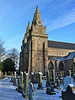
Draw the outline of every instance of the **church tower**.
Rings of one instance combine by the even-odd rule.
[[[46,27],[47,26],[43,27],[43,22],[42,22],[40,13],[38,7],[36,9],[32,23],[30,35],[29,41],[31,41],[31,45],[30,43],[31,47],[31,49],[29,51],[31,50],[31,56],[29,53],[30,56],[29,57],[30,61],[29,59],[30,62],[29,71],[34,73],[41,72],[44,74],[45,74],[45,72],[47,69],[48,64],[47,66],[48,56],[48,47],[47,42],[48,34],[46,34]]]
[[[20,55],[21,53],[20,60],[20,69],[23,71],[25,71],[29,73],[29,75],[32,71],[33,73],[42,72],[44,75],[45,73],[45,72],[48,68],[47,61],[48,63],[48,44],[47,40],[48,38],[48,34],[46,34],[46,27],[47,26],[43,27],[43,22],[42,22],[40,13],[38,8],[37,6],[33,19],[31,27],[29,22],[28,24],[24,38],[22,44],[21,48],[21,52]]]

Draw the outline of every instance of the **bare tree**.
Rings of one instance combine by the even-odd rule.
[[[3,45],[4,43],[1,39],[0,37],[0,62],[3,56],[4,56],[6,52],[4,46]]]
[[[11,48],[13,49],[9,50],[8,54],[10,58],[14,61],[15,65],[15,69],[18,65],[19,61],[19,53],[16,48]]]

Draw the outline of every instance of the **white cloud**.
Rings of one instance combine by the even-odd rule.
[[[49,31],[61,28],[73,23],[75,23],[75,9],[73,9],[68,13],[62,15],[64,16],[61,16],[56,19],[49,25],[48,24],[47,31]]]

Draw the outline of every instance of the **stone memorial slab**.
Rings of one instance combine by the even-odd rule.
[[[0,72],[0,78],[1,76],[1,70]]]
[[[52,80],[55,84],[55,70],[53,68],[52,73]]]
[[[34,83],[33,78],[34,80],[34,75],[32,71],[30,78],[31,78],[31,83]]]
[[[64,85],[63,89],[66,90],[67,86],[70,84],[72,84],[72,78],[70,76],[66,76],[64,79]]]
[[[62,91],[62,100],[75,100],[75,88],[73,84],[69,84],[67,87],[66,91]]]
[[[33,88],[34,90],[33,85],[31,82],[29,85],[29,100],[33,100]]]
[[[14,72],[14,78],[13,85],[16,86],[17,86],[16,79],[16,72]]]
[[[29,78],[28,73],[25,73],[24,82],[24,89],[22,93],[22,96],[26,99],[28,99],[28,86]]]
[[[40,71],[38,74],[38,89],[43,89],[42,86],[42,73]]]

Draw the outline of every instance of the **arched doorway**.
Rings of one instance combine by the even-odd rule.
[[[53,62],[51,60],[48,65],[48,69],[51,70],[55,67],[53,67]]]
[[[59,71],[63,71],[64,69],[64,65],[62,61],[59,63]]]

